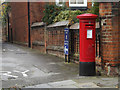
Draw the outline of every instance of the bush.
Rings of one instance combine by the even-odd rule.
[[[79,15],[85,13],[91,13],[93,11],[89,10],[85,11],[75,10],[73,11],[67,10],[63,11],[61,11],[59,15],[55,17],[56,18],[52,21],[57,22],[65,20],[69,20],[70,24],[71,23],[79,22],[79,19],[76,18],[78,14]]]
[[[99,2],[94,2],[94,5],[91,10],[93,12],[90,12],[99,16]],[[98,17],[96,21],[99,21],[99,17]]]
[[[86,13],[90,13],[94,14],[99,15],[99,3],[97,2],[95,2],[93,7],[89,10],[85,11],[76,10],[72,11],[70,10],[66,10],[66,6],[62,7],[57,6],[55,5],[51,5],[47,4],[45,7],[45,9],[44,14],[45,14],[43,18],[42,17],[42,21],[47,23],[47,25],[52,23],[55,22],[53,23],[66,20],[70,20],[68,21],[72,24],[80,21],[79,20],[79,19],[76,18],[76,16],[82,14]],[[99,19],[98,17],[97,22]]]
[[[53,23],[53,21],[55,18],[60,12],[61,11],[62,11],[66,9],[66,6],[62,7],[60,7],[56,5],[51,5],[47,4],[45,7],[45,11],[43,11],[44,13],[44,17],[42,19],[43,22],[46,22],[47,25]]]
[[[8,4],[10,3],[6,3],[5,7],[2,9],[2,16],[1,14],[2,20],[2,25],[5,26],[7,22],[8,13],[11,9],[10,5]]]

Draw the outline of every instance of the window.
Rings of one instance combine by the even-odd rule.
[[[56,0],[56,5],[59,6],[63,6],[64,4],[64,0]]]
[[[87,7],[87,0],[69,0],[69,7]]]

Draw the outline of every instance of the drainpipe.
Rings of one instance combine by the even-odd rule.
[[[7,23],[8,29],[8,43],[10,41],[9,34],[9,14],[7,13],[8,25]]]
[[[28,47],[31,47],[31,43],[30,32],[30,4],[29,0],[28,1]]]
[[[46,50],[47,44],[47,33],[46,29],[47,31],[47,26],[45,22],[44,24],[44,28],[45,26],[44,31],[44,41],[45,47],[45,51],[44,51],[46,55],[46,52],[47,48]]]

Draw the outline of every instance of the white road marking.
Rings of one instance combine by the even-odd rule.
[[[24,76],[22,77],[27,77],[29,75],[25,74],[30,70],[27,70],[23,72],[18,71],[14,70],[14,72],[17,72],[22,74]]]
[[[14,75],[10,75],[6,73],[4,74],[3,75],[11,77],[17,78],[19,77]]]
[[[8,71],[0,71],[0,75],[2,75],[10,77],[18,78],[18,76],[14,75],[12,75],[12,72]],[[25,74],[30,70],[27,70],[23,72],[15,70],[13,70],[13,72],[20,73],[24,76],[22,77],[27,77],[29,75]]]
[[[0,71],[0,73],[4,73],[2,75],[11,77],[18,78],[18,76],[12,75],[10,71]]]
[[[21,72],[25,78],[26,77],[29,75],[25,74],[30,70],[25,70],[27,71]]]

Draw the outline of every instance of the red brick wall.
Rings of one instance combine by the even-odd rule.
[[[119,49],[118,53],[118,57],[120,62],[120,17],[118,17],[118,21],[119,19],[118,23],[119,21],[118,28],[119,32],[118,33],[119,37],[118,35],[119,40],[118,38],[119,44],[118,48],[119,47],[118,51]],[[119,3],[119,7],[118,16],[120,16],[120,1]]]
[[[11,10],[11,15],[12,13],[11,18],[13,18],[9,21],[12,23],[12,27],[10,29],[12,28],[13,32],[13,40],[14,42],[18,42],[22,44],[28,44],[28,3],[26,2],[11,2],[10,4],[12,9]],[[44,14],[43,12],[45,4],[45,2],[30,2],[30,27],[32,23],[37,22],[41,22],[41,20]]]
[[[27,2],[11,2],[10,4],[12,9],[11,10],[12,22],[13,36],[13,40],[14,42],[18,42],[23,44],[27,44],[28,40],[28,14],[27,10],[28,12],[27,6]]]
[[[87,5],[88,8],[90,9],[92,6],[92,2],[88,2]]]
[[[47,44],[50,46],[64,46],[64,29],[60,30],[56,29],[57,30],[49,31],[48,32],[48,38],[49,36]]]
[[[63,28],[58,28],[54,30],[53,31],[51,27],[49,30],[47,28],[46,35],[46,48],[45,45],[45,32],[44,28],[46,27],[43,26],[41,27],[33,27],[31,31],[31,41],[32,39],[31,44],[32,48],[39,50],[41,53],[45,53],[47,52],[49,54],[55,55],[60,57],[64,57],[64,51],[63,53],[64,45],[64,28],[62,27]]]
[[[40,50],[41,53],[45,53],[45,46],[44,33],[44,27],[38,28],[40,27],[34,27],[36,28],[32,28],[31,33],[31,46],[32,48]]]
[[[58,29],[58,27],[54,29],[52,28],[47,29],[47,37],[48,35],[47,42],[47,53],[55,55],[60,57],[64,57],[64,28],[66,27],[59,27]]]
[[[118,17],[120,18],[120,16],[118,16],[118,7],[118,3],[112,3],[108,2],[110,3],[100,3],[99,8],[99,12],[102,19],[102,23],[101,38],[101,46],[102,58],[104,67],[106,67],[106,70],[109,71],[108,68],[109,64],[111,67],[113,66],[117,66],[119,62],[119,44],[118,40],[120,28],[119,30],[118,25]],[[112,69],[114,68],[110,68],[110,73],[112,74],[116,74],[113,72],[116,72],[117,73],[115,69],[114,70]]]
[[[44,12],[45,2],[31,2],[30,5],[30,17],[31,23],[40,22],[42,21],[42,17],[44,16],[43,10]]]

